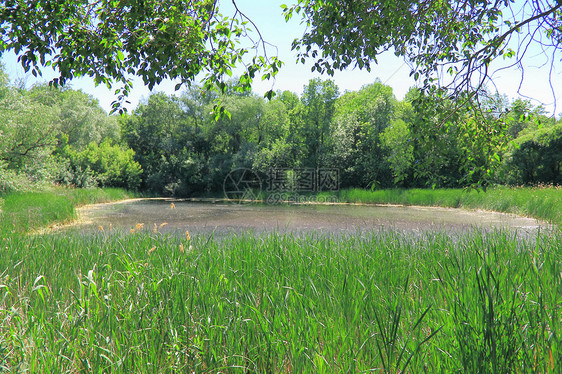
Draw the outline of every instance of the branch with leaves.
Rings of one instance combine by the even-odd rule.
[[[224,75],[232,75],[232,70],[249,53],[248,49],[240,46],[240,38],[247,34],[246,23],[247,19],[237,7],[234,17],[226,17],[219,14],[219,0],[147,0],[143,1],[129,0],[122,1],[110,0],[72,0],[61,2],[46,0],[5,0],[0,3],[0,55],[7,51],[15,51],[24,70],[38,77],[46,67],[52,67],[60,75],[49,83],[55,86],[64,85],[74,77],[87,76],[92,77],[96,84],[103,84],[110,88],[116,86],[117,99],[113,104],[113,111],[121,111],[132,86],[131,76],[138,76],[151,89],[165,79],[178,80],[177,89],[202,77],[204,87],[224,89]],[[256,53],[239,82],[240,90],[248,90],[257,72],[263,70],[268,77],[274,76],[282,63],[277,59],[258,52],[257,43],[254,47]],[[260,43],[265,44],[260,34]]]
[[[490,72],[490,64],[497,59],[510,58],[517,55],[519,61],[527,51],[526,37],[542,48],[552,67],[560,61],[560,43],[562,39],[562,1],[530,0],[518,3],[514,0],[438,1],[416,1],[394,0],[381,2],[337,0],[298,0],[296,5],[283,7],[286,20],[299,15],[307,26],[305,34],[294,41],[293,47],[298,53],[298,61],[314,60],[313,70],[332,74],[337,70],[353,67],[370,70],[381,53],[392,50],[396,55],[405,57],[411,68],[411,73],[423,89],[434,87],[446,88],[452,96],[468,92],[478,92],[486,83],[493,83]],[[519,41],[514,39],[513,35],[524,36]]]

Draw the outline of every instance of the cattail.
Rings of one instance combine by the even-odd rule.
[[[191,240],[190,235],[188,230],[187,229],[185,233],[186,237],[186,240],[189,241]]]
[[[179,247],[180,252],[184,253],[185,251],[184,252],[184,248],[183,244],[180,244]]]

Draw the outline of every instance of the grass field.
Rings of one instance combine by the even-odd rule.
[[[395,233],[343,237],[270,235],[240,235],[224,238],[163,235],[149,228],[131,233],[116,233],[102,226],[95,235],[59,234],[28,235],[5,229],[0,236],[0,372],[106,373],[243,372],[303,373],[362,372],[389,373],[557,373],[562,365],[562,235],[541,235],[526,242],[510,232],[483,233],[477,232],[454,238],[430,233],[416,237]],[[8,196],[1,219],[7,216]]]

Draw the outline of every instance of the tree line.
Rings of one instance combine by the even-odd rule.
[[[108,116],[92,97],[80,91],[39,85],[28,89],[9,84],[5,74],[0,74],[0,191],[11,191],[54,183],[79,187],[110,186],[139,190],[161,195],[188,196],[222,191],[223,179],[233,169],[244,167],[265,175],[270,169],[339,168],[341,188],[484,187],[495,184],[562,184],[562,122],[546,116],[543,109],[521,99],[510,101],[506,96],[482,94],[476,106],[469,96],[452,100],[435,93],[431,95],[412,88],[401,101],[396,99],[391,88],[377,81],[353,92],[341,92],[332,80],[311,79],[304,87],[300,95],[289,91],[279,92],[270,100],[237,88],[236,81],[228,82],[223,94],[193,85],[180,95],[152,94],[129,114]],[[220,118],[214,109],[219,99],[226,111]]]

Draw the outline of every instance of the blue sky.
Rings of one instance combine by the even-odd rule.
[[[297,18],[285,23],[280,6],[285,2],[277,0],[236,0],[240,9],[257,24],[265,40],[274,45],[268,52],[279,57],[285,64],[274,81],[263,81],[258,77],[253,87],[254,91],[261,94],[272,88],[276,90],[287,90],[300,94],[309,80],[316,77],[334,80],[342,93],[348,90],[358,90],[362,86],[373,82],[377,79],[392,87],[396,97],[401,100],[404,95],[415,83],[409,76],[409,68],[404,61],[389,52],[382,55],[377,65],[372,65],[371,73],[357,69],[338,72],[332,77],[311,72],[311,64],[296,63],[296,55],[290,48],[292,40],[303,33],[304,27]],[[516,68],[500,71],[493,74],[496,89],[502,94],[506,94],[511,99],[521,97],[531,99],[535,105],[542,103],[552,115],[554,99],[549,84],[549,65],[543,66],[545,58],[539,51],[531,49],[526,55],[523,85],[520,86],[522,72]],[[103,86],[95,87],[91,79],[86,78],[72,80],[71,88],[80,89],[96,97],[106,111],[110,111],[111,103],[115,98],[112,91]],[[28,86],[38,81],[31,75],[26,76],[17,63],[14,54],[6,54],[1,58],[11,79],[24,79]],[[556,114],[562,113],[562,64],[558,60],[551,79],[557,99]],[[148,97],[150,91],[136,78],[134,86],[129,98],[131,102],[127,109],[133,110],[141,99]],[[162,91],[169,94],[180,93],[173,90],[176,83],[169,81],[155,87],[153,91]],[[232,8],[229,1],[223,1],[222,12],[226,15],[232,15]],[[56,76],[45,69],[41,81],[46,81]],[[495,89],[489,85],[489,89]]]

